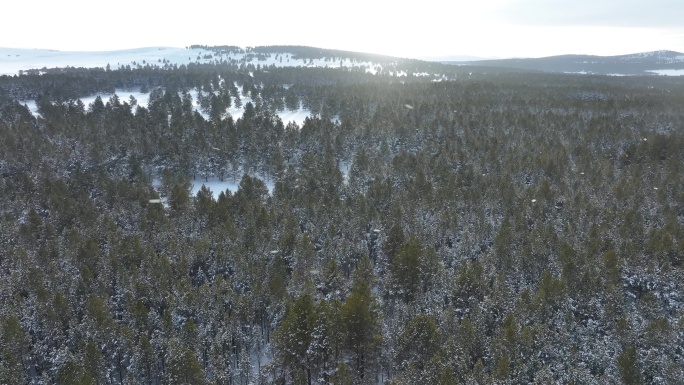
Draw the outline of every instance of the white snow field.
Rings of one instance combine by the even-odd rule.
[[[289,53],[271,54],[265,55],[265,60],[259,60],[251,53],[216,54],[213,50],[194,48],[152,47],[125,50],[85,52],[61,51],[37,49],[0,48],[0,75],[13,75],[32,69],[76,67],[94,68],[92,67],[106,68],[108,64],[112,70],[127,65],[133,66],[157,65],[170,64],[211,63],[230,60],[264,66],[289,67],[362,67],[368,72],[374,74],[383,67],[376,63],[357,61],[342,58],[306,59],[293,59]]]
[[[90,68],[94,67],[105,68],[108,64],[112,70],[121,66],[130,65],[134,63],[145,64],[161,64],[161,60],[168,60],[172,64],[185,64],[197,61],[197,56],[203,50],[163,47],[150,47],[115,51],[96,51],[92,52],[60,51],[40,49],[26,49],[0,48],[0,75],[13,75],[31,69],[77,67]],[[200,62],[210,62],[210,59],[200,59]]]
[[[661,70],[651,70],[647,72],[649,72],[654,73],[661,76],[684,76],[684,69],[665,69]]]

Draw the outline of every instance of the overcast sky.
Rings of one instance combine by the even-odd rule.
[[[568,53],[581,54],[612,55],[664,49],[684,52],[684,0],[591,0],[558,1],[538,0],[481,0],[463,1],[425,0],[408,3],[362,0],[328,1],[296,0],[213,1],[199,0],[177,2],[146,0],[135,2],[94,2],[90,0],[31,0],[26,2],[12,1],[2,5],[3,15],[0,24],[0,47],[93,51],[156,46],[183,47],[192,44],[253,46],[258,45],[302,45],[385,54],[406,57],[440,57],[452,55],[468,55],[482,57],[537,57]]]

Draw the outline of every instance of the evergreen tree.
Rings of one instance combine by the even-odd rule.
[[[437,327],[434,317],[424,314],[419,314],[409,321],[397,342],[397,361],[400,367],[414,366],[417,370],[422,372],[427,366],[432,357],[439,354],[441,339],[440,333]]]
[[[166,378],[164,383],[170,385],[202,385],[207,384],[204,375],[203,370],[194,353],[190,350],[186,348],[181,348],[173,354],[169,360],[168,365]]]
[[[379,316],[376,302],[365,282],[359,282],[354,286],[350,295],[341,307],[341,317],[345,332],[345,346],[350,356],[356,375],[360,382],[367,382],[369,374],[373,372],[378,350],[382,339],[379,333]]]
[[[638,385],[643,383],[641,375],[640,366],[638,361],[637,350],[635,346],[631,345],[624,348],[617,358],[617,366],[624,383],[628,385]]]
[[[390,265],[394,286],[399,294],[405,302],[413,301],[420,292],[421,285],[420,278],[420,264],[423,252],[422,245],[418,238],[412,237],[399,250],[396,256],[392,260]]]
[[[312,298],[308,295],[304,294],[295,301],[282,323],[276,331],[274,335],[274,343],[277,349],[279,358],[283,366],[288,370],[289,376],[293,382],[304,381],[309,384],[312,384],[311,372],[312,366],[311,347],[314,331],[316,324],[316,317],[314,305]]]

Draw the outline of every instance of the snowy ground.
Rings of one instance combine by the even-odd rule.
[[[200,177],[196,177],[195,179],[190,181],[192,185],[191,190],[191,195],[195,197],[203,185],[211,190],[213,198],[217,199],[221,192],[225,192],[227,190],[234,194],[239,188],[241,177],[235,178],[235,179],[228,177],[222,181],[217,177],[211,177],[207,179]],[[350,162],[340,163],[339,168],[343,175],[344,183],[348,183],[348,176],[351,165]],[[268,190],[269,194],[272,194],[274,189],[274,181],[259,175],[250,175],[253,177],[257,177],[263,181]],[[159,189],[161,185],[161,181],[158,179],[154,179],[152,183],[155,188]]]
[[[229,190],[232,194],[236,193],[239,188],[241,177],[234,180],[233,178],[226,178],[222,181],[215,177],[208,178],[208,180],[198,177],[191,181],[191,195],[195,197],[203,185],[211,190],[214,199],[218,199],[220,193]],[[274,185],[274,181],[257,176],[264,182],[270,194],[273,194]],[[162,185],[161,179],[156,178],[152,180],[152,185],[158,192]],[[163,197],[162,202],[167,208],[167,197]]]
[[[238,190],[241,177],[235,180],[231,178],[227,178],[222,181],[215,177],[209,178],[205,182],[204,178],[199,177],[191,181],[192,185],[192,196],[195,196],[200,190],[203,185],[210,189],[214,198],[217,199],[221,192],[225,192],[227,190],[234,194]],[[258,177],[263,180],[270,194],[272,194],[274,186],[274,182],[270,180]]]
[[[34,116],[39,116],[37,105],[35,100],[28,100],[26,101],[22,101],[20,102],[23,106],[24,104]]]
[[[113,51],[85,52],[57,51],[53,50],[0,48],[0,75],[14,75],[23,70],[48,68],[83,67],[89,68],[96,67],[105,68],[108,64],[113,69],[134,63],[147,64],[161,64],[161,61],[166,60],[173,64],[186,64],[197,61],[197,56],[203,50],[163,47],[149,47],[136,49]],[[200,59],[200,62],[211,62],[211,60]]]
[[[344,162],[340,164],[339,165],[340,171],[342,172],[343,178],[345,184],[348,183],[349,177],[349,171],[351,166],[351,162]]]
[[[305,118],[311,115],[310,111],[302,108],[298,110],[293,111],[287,110],[279,112],[278,111],[278,115],[281,119],[286,126],[290,122],[294,122],[301,127],[303,125]]]
[[[292,121],[302,127],[305,118],[310,116],[312,112],[303,108],[294,111],[288,110],[281,111],[277,113],[285,125]],[[137,90],[125,90],[117,89],[115,92],[121,102],[126,102],[130,103],[130,97],[132,96],[136,99],[137,105],[147,107],[149,103],[149,93],[142,93]],[[242,106],[238,108],[233,105],[226,111],[236,120],[243,116],[245,105],[253,100],[249,97],[241,97]],[[87,108],[94,102],[97,96],[99,96],[105,104],[115,94],[105,93],[101,93],[79,98]],[[210,117],[202,111],[197,101],[197,90],[189,92],[193,99],[193,103],[195,110],[199,112],[206,120]],[[30,112],[36,116],[38,115],[37,106],[35,100],[26,100],[19,103],[27,106]]]
[[[127,90],[117,89],[115,93],[118,96],[121,103],[126,102],[130,104],[130,97],[132,96],[136,99],[137,105],[147,107],[149,103],[149,93],[142,93],[138,90]],[[87,108],[93,103],[98,95],[102,99],[103,103],[107,103],[114,93],[101,93],[92,95],[79,98]],[[27,106],[30,112],[34,115],[39,115],[37,105],[35,100],[24,100],[19,103]]]
[[[652,70],[647,72],[649,72],[657,74],[663,76],[684,76],[684,69],[665,69],[661,70]]]
[[[308,60],[302,59],[293,59],[289,53],[271,54],[264,60],[258,60],[249,53],[245,54],[224,54],[220,55],[205,49],[193,49],[166,47],[150,47],[126,50],[91,52],[79,52],[32,49],[0,48],[0,75],[14,75],[27,70],[33,69],[75,67],[82,67],[89,68],[96,67],[105,68],[108,64],[112,70],[127,65],[133,66],[161,65],[165,62],[170,64],[209,63],[225,60],[230,60],[264,66],[289,67],[360,67],[365,68],[367,72],[374,74],[382,68],[378,63],[354,61],[338,58],[334,60],[330,58]]]
[[[234,194],[239,188],[241,177],[235,179],[231,178],[226,178],[222,181],[216,177],[211,177],[207,179],[201,177],[197,177],[193,180],[191,180],[191,195],[195,197],[203,185],[210,189],[214,198],[217,199],[221,192],[225,192],[227,190]],[[348,183],[348,176],[351,165],[350,162],[340,163],[339,168],[343,175],[344,183]],[[259,175],[255,176],[262,180],[263,180],[270,194],[272,194],[274,189],[274,181]],[[158,188],[162,183],[156,178],[153,183],[153,185]],[[256,175],[250,175],[253,177]]]
[[[147,107],[149,103],[149,93],[142,93],[138,90],[125,90],[117,89],[115,93],[118,97],[121,103],[126,102],[130,104],[130,98],[131,96],[135,98],[138,106],[142,106]],[[109,93],[101,94],[103,93],[80,98],[86,107],[93,103],[98,95],[102,99],[103,103],[107,103],[107,101],[115,94],[107,94]]]

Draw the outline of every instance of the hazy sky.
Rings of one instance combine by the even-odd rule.
[[[70,50],[105,50],[155,46],[183,47],[191,44],[252,46],[282,44],[311,46],[378,53],[407,57],[435,57],[453,55],[468,55],[484,57],[535,57],[569,53],[611,55],[666,49],[684,52],[684,0],[576,0],[572,1],[524,0],[479,0],[463,1],[425,0],[408,3],[361,0],[329,1],[296,0],[216,1],[198,0],[178,2],[143,0],[136,2],[94,2],[90,0],[32,0],[25,2],[13,1],[3,4],[3,17],[0,26],[0,47]]]

